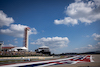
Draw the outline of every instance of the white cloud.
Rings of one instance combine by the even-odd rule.
[[[91,51],[95,51],[100,50],[100,43],[99,41],[96,45],[92,45],[90,44],[85,47],[75,48],[74,52],[75,51],[86,52]]]
[[[16,43],[18,43],[17,38],[15,38],[14,41]]]
[[[0,32],[2,34],[4,34],[16,37],[23,37],[24,35],[24,29],[29,26],[18,24],[11,24],[10,28],[8,29],[1,29]],[[29,35],[32,34],[37,34],[37,30],[34,28],[32,28],[31,30],[30,28]]]
[[[16,41],[18,39],[16,38],[13,40]]]
[[[72,24],[73,25],[78,24],[78,21],[75,19],[70,18],[72,17],[66,17],[62,20],[54,20],[54,23],[57,24],[63,24],[67,25]]]
[[[86,48],[89,49],[94,49],[94,47],[93,46],[89,44]]]
[[[65,8],[65,12],[67,16],[70,16],[68,17],[63,18],[65,19],[59,20],[54,20],[54,23],[57,24],[66,24],[64,25],[70,24],[74,25],[78,24],[78,21],[82,21],[81,22],[86,24],[90,24],[98,20],[100,20],[100,0],[89,1],[85,1],[85,2],[81,0],[77,0],[73,3],[69,4],[69,6]],[[68,19],[69,18],[71,19]]]
[[[18,41],[15,41],[15,43],[18,43]]]
[[[100,51],[100,42],[98,42],[94,47],[95,49]]]
[[[86,3],[82,1],[77,2],[73,3],[72,3],[67,7],[65,13],[66,11],[66,14],[75,19],[79,20],[83,23],[89,24],[95,22],[96,20],[100,20],[100,12],[97,12],[97,10],[100,10],[96,3],[92,1],[89,1]]]
[[[93,46],[89,44],[88,47],[92,47]]]
[[[1,9],[0,12],[0,27],[4,26],[8,26],[15,21],[13,19],[12,17],[7,17],[7,16]]]
[[[86,35],[86,37],[91,37],[88,35]]]
[[[80,0],[74,0],[77,2],[82,1]]]
[[[100,41],[100,35],[95,33],[91,36],[94,36],[94,40]]]
[[[46,31],[42,30],[42,33]]]
[[[8,26],[10,28],[4,29],[0,29],[0,34],[4,34],[16,37],[23,37],[24,35],[24,29],[29,26],[18,24],[10,24],[14,22],[13,18],[11,17],[7,17],[7,16],[1,9],[0,11],[0,27],[4,26]],[[33,34],[37,34],[37,30],[35,28],[31,28],[29,32],[29,35]],[[14,43],[19,43],[17,41]]]
[[[100,45],[100,42],[97,43]]]
[[[43,45],[47,46],[52,49],[63,47],[67,47],[68,43],[69,43],[69,39],[66,37],[54,37],[50,38],[52,37],[46,37],[48,38],[43,37],[43,38],[38,39],[34,42],[31,42],[31,44],[38,45]]]
[[[100,6],[100,0],[93,0],[97,6]]]
[[[75,48],[75,50],[78,50],[80,48]]]
[[[29,32],[29,35],[33,34],[37,34],[37,30],[35,28],[31,28]]]
[[[6,47],[10,46],[11,47],[15,47],[15,45],[9,44],[7,45],[2,45],[2,47]]]

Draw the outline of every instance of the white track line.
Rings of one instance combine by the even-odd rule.
[[[93,62],[94,62],[92,58],[92,54],[90,57],[90,61]]]
[[[22,66],[34,64],[43,63],[54,62],[59,61],[68,60],[76,57],[77,56],[69,58],[61,59],[53,60],[45,61],[33,62],[23,63],[19,63],[7,65],[0,66],[1,67],[11,67]],[[70,62],[71,62],[71,61],[70,60]]]

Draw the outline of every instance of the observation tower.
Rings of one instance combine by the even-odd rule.
[[[28,51],[28,30],[29,32],[30,28],[28,27],[26,27],[24,31],[24,47],[26,47]]]

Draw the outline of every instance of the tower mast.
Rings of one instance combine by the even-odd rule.
[[[26,27],[24,31],[25,31],[24,34],[24,45],[27,49],[28,51],[28,31],[31,29],[28,27]]]

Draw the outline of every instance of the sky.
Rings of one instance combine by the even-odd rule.
[[[4,45],[2,46],[16,46],[21,47],[23,46],[24,32],[24,28],[28,27],[30,28],[29,35],[29,50],[32,51],[36,51],[34,50],[42,46],[48,46],[50,49],[51,53],[56,53],[75,52],[79,52],[96,51],[100,50],[100,0],[0,0],[0,41],[4,41]]]

